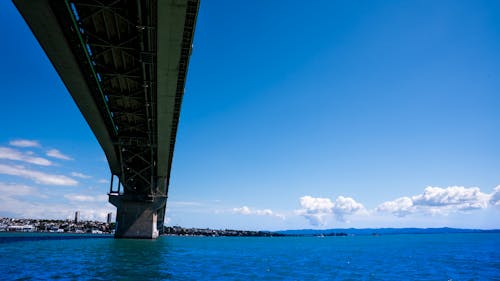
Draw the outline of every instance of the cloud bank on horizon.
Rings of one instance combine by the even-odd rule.
[[[274,212],[270,209],[253,209],[247,206],[244,206],[240,208],[233,208],[233,212],[237,214],[248,215],[268,216],[273,216],[281,219],[285,219],[285,216]]]
[[[91,194],[79,192],[75,188],[81,189],[83,182],[91,180],[98,184],[109,183],[104,179],[93,179],[93,176],[77,171],[70,172],[66,175],[62,173],[54,173],[54,169],[60,168],[58,164],[36,154],[33,150],[42,150],[47,156],[64,161],[75,160],[56,149],[45,150],[39,141],[18,139],[9,143],[10,147],[6,146],[0,146],[0,174],[15,179],[10,182],[0,182],[0,214],[5,214],[21,217],[48,218],[64,218],[71,217],[75,210],[80,210],[83,219],[103,220],[107,213],[116,211],[107,201],[107,196],[98,191]],[[400,197],[390,201],[386,201],[371,209],[366,208],[363,204],[350,197],[340,195],[334,199],[323,197],[315,197],[306,195],[299,198],[300,209],[285,212],[276,212],[269,208],[258,208],[245,206],[229,208],[221,212],[214,212],[208,209],[202,209],[207,205],[194,202],[170,202],[170,208],[192,207],[196,205],[200,211],[213,214],[224,213],[231,213],[235,215],[254,216],[266,216],[284,221],[290,219],[302,217],[312,226],[319,227],[326,226],[329,220],[347,223],[362,216],[366,218],[376,215],[388,215],[401,218],[414,215],[445,216],[451,213],[464,212],[470,212],[495,207],[500,208],[500,184],[490,193],[482,192],[479,187],[450,186],[445,188],[429,186],[421,193],[416,195]],[[70,188],[64,190],[50,189],[50,187],[59,187]]]
[[[482,193],[478,187],[472,187],[468,188],[461,186],[453,186],[445,188],[435,187],[430,186],[425,189],[423,193],[409,197],[403,197],[390,201],[385,202],[379,205],[376,209],[378,211],[391,213],[399,217],[403,217],[415,213],[422,212],[432,214],[447,214],[451,212],[476,210],[477,209],[485,209],[490,205],[494,206],[498,204],[498,194],[500,191],[500,186],[497,186],[491,194]]]
[[[302,208],[296,211],[295,213],[302,216],[307,219],[311,226],[325,226],[327,218],[333,215],[337,221],[346,222],[346,218],[355,214],[359,214],[368,215],[376,213],[388,213],[398,217],[403,217],[415,214],[444,215],[456,212],[464,212],[476,210],[485,209],[491,206],[500,206],[500,184],[490,193],[482,193],[478,187],[451,186],[446,188],[436,187],[430,186],[424,189],[424,193],[408,197],[403,197],[390,201],[383,202],[373,210],[368,210],[360,203],[356,202],[353,198],[340,196],[334,202],[328,198],[306,196],[300,197],[300,204]]]
[[[16,139],[18,140],[13,140],[8,143],[12,146],[21,147],[39,147],[41,146],[39,142],[35,140],[30,140],[20,139]]]
[[[5,177],[0,183],[0,215],[7,216],[33,218],[47,218],[56,219],[71,218],[77,210],[81,212],[82,219],[91,220],[105,220],[107,213],[115,211],[113,207],[107,202],[107,195],[98,193],[92,194],[80,194],[77,192],[83,188],[81,181],[74,178],[78,178],[82,181],[92,179],[89,175],[75,171],[66,175],[60,172],[61,166],[56,163],[41,156],[37,155],[37,151],[57,160],[74,160],[69,156],[64,154],[58,149],[46,149],[36,140],[17,139],[9,142],[10,147],[6,146],[0,146],[0,174]],[[86,193],[90,190],[87,186]]]
[[[29,179],[38,184],[64,186],[74,186],[78,185],[78,181],[69,176],[51,173],[44,171],[40,171],[38,167],[47,167],[54,166],[53,162],[45,158],[36,155],[36,153],[31,150],[24,151],[20,149],[43,148],[37,140],[27,140],[19,139],[10,142],[11,147],[0,146],[0,160],[4,160],[0,164],[0,174]],[[51,149],[46,153],[48,156],[66,160],[72,159],[70,157],[63,154],[55,149]],[[25,165],[19,165],[18,163],[21,163]],[[30,165],[35,165],[31,167]]]
[[[309,196],[304,196],[300,198],[300,204],[303,209],[296,210],[295,214],[305,217],[312,226],[322,226],[326,225],[326,219],[329,215],[333,214],[338,221],[347,222],[346,217],[353,214],[366,211],[365,207],[360,203],[356,202],[353,198],[341,196],[338,196],[333,203],[329,198],[316,198]]]

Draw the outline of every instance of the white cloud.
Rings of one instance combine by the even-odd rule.
[[[59,159],[66,160],[72,160],[74,159],[70,157],[61,153],[59,150],[55,149],[52,149],[46,152],[46,154],[47,156]]]
[[[83,173],[76,172],[72,172],[71,175],[71,176],[80,178],[84,179],[88,179],[92,177],[91,176],[83,174]]]
[[[493,192],[490,196],[490,204],[494,206],[499,206],[500,208],[500,185],[495,187]]]
[[[334,203],[328,198],[316,198],[309,196],[304,196],[300,198],[300,202],[301,206],[307,210],[310,210],[314,212],[320,212],[331,213],[333,206],[334,208]]]
[[[105,204],[93,202],[74,202],[69,204],[53,203],[47,204],[30,200],[23,200],[11,197],[6,197],[0,196],[0,214],[6,214],[20,218],[32,218],[55,219],[73,219],[75,211],[80,211],[80,218],[83,220],[90,220],[105,221],[107,213],[116,211],[116,209],[108,203]]]
[[[403,217],[413,212],[414,210],[413,202],[411,198],[407,197],[402,197],[392,201],[388,201],[381,204],[376,208],[377,211],[382,212],[388,212],[400,217]]]
[[[274,215],[273,211],[269,209],[260,209],[262,210],[257,209],[259,210],[254,210],[254,213],[257,215],[261,215],[270,216]]]
[[[274,213],[272,210],[268,209],[252,209],[247,206],[244,206],[240,208],[233,208],[233,212],[238,214],[247,215],[251,215],[268,216],[272,216],[284,219],[284,216],[280,214]]]
[[[0,164],[0,174],[12,175],[13,176],[18,176],[30,179],[40,184],[52,185],[69,186],[73,186],[79,183],[75,180],[66,176],[49,174],[41,172],[28,169],[22,166],[11,166]]]
[[[233,208],[233,210],[236,214],[237,213],[245,215],[248,215],[252,213],[252,212],[249,207],[245,206],[244,206],[240,208]]]
[[[32,156],[33,153],[31,152],[24,153],[15,149],[10,148],[6,147],[0,147],[0,159],[6,159],[8,160],[19,161],[32,164],[44,166],[48,166],[52,165],[52,162],[44,158]]]
[[[346,220],[345,216],[353,214],[357,212],[365,209],[363,205],[360,203],[356,202],[353,198],[348,197],[339,196],[336,200],[333,207],[333,212],[338,220],[341,221],[346,221]]]
[[[334,204],[329,198],[316,198],[309,196],[304,196],[300,198],[300,204],[303,209],[295,211],[296,213],[303,216],[308,220],[311,225],[318,226],[322,226],[326,224],[326,217],[333,212],[332,211]]]
[[[435,187],[428,186],[423,193],[409,197],[405,197],[399,198],[393,201],[388,201],[379,205],[376,210],[380,212],[388,212],[401,217],[417,212],[435,214],[447,214],[452,212],[473,210],[476,209],[484,209],[488,207],[488,203],[494,197],[494,193],[490,194],[482,193],[478,187],[472,187],[468,188],[461,186],[453,186],[445,188]]]
[[[109,184],[109,181],[105,179],[100,179],[99,178],[98,183],[103,184]]]
[[[100,195],[94,196],[78,194],[68,194],[64,195],[64,197],[71,201],[86,202],[107,202],[108,200],[108,196],[106,195]]]
[[[6,197],[19,196],[34,195],[38,194],[35,188],[25,185],[6,183],[1,183],[0,181],[0,196],[5,198]]]
[[[14,140],[9,142],[10,145],[20,147],[40,147],[40,145],[38,141],[34,140],[26,140],[21,139],[17,140]]]
[[[326,225],[326,220],[331,214],[335,215],[335,218],[340,221],[346,221],[346,216],[348,216],[365,210],[364,206],[360,203],[356,202],[353,198],[340,196],[333,202],[328,198],[317,198],[309,196],[304,196],[300,198],[300,204],[302,209],[296,211],[296,213],[306,218],[312,226],[322,226]]]
[[[452,206],[459,210],[482,209],[487,208],[488,195],[481,192],[479,188],[477,187],[466,188],[461,186],[453,186],[445,189],[438,187],[428,187],[425,189],[423,194],[412,196],[413,204],[417,206],[428,206],[445,207]]]
[[[202,206],[203,204],[199,202],[191,201],[171,201],[167,204],[171,206],[182,207],[187,207],[198,206]]]
[[[94,220],[105,221],[107,213],[117,210],[106,201],[106,195],[89,196],[83,195],[80,196],[75,194],[68,196],[72,199],[69,203],[51,202],[49,203],[37,202],[33,197],[47,198],[47,194],[44,194],[42,190],[25,185],[6,183],[0,182],[0,216],[11,216],[19,218],[33,218],[56,219],[72,219],[76,210],[80,211],[80,216],[82,220]]]
[[[88,206],[84,206],[83,209],[79,209],[80,211],[80,219],[83,220],[102,221],[106,221],[108,213],[116,211],[113,206],[109,205],[108,206],[104,205],[105,206],[96,207],[98,208]],[[74,215],[74,210],[69,217],[71,219]]]

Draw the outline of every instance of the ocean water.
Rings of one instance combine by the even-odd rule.
[[[162,237],[156,240],[116,240],[108,236],[98,236],[0,233],[0,280],[445,280],[500,280],[500,234],[439,234],[327,237],[171,237]]]

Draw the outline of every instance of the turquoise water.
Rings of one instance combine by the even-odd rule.
[[[162,237],[157,240],[117,240],[104,236],[93,238],[75,235],[52,235],[0,233],[0,280],[446,280],[500,280],[500,234],[445,234],[330,237],[258,237],[254,238],[224,237]]]

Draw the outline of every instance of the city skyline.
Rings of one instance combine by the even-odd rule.
[[[297,1],[273,2],[236,3],[228,1],[203,1],[201,5],[177,137],[167,208],[167,225],[198,227],[268,230],[311,228],[427,227],[500,228],[500,149],[496,143],[500,136],[499,92],[500,88],[499,19],[495,14],[500,5],[492,1],[427,3],[387,1],[361,2],[322,1],[308,7]],[[81,218],[105,221],[109,212],[116,213],[116,209],[107,202],[110,174],[103,152],[70,96],[22,18],[10,2],[0,3],[4,16],[0,18],[0,36],[9,39],[0,46],[3,55],[0,145],[0,216],[60,219],[72,218],[79,209]]]

